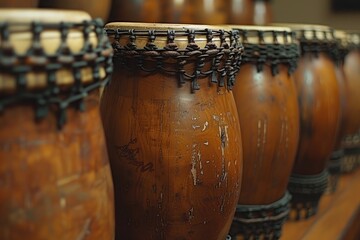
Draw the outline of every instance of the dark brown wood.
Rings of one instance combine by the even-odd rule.
[[[347,226],[345,228],[342,235],[341,240],[355,240],[360,238],[360,205],[359,205],[356,211],[354,211],[353,215]]]
[[[161,17],[162,11],[165,11],[160,4],[160,0],[136,0],[138,1],[130,0],[112,0],[112,4],[110,13],[109,22],[117,21],[134,22],[161,22]]]
[[[340,100],[334,62],[325,54],[321,53],[317,56],[311,53],[305,53],[299,61],[297,69],[294,76],[297,88],[298,98],[299,96],[300,116],[301,130],[299,147],[294,167],[293,172],[304,175],[311,175],[320,173],[325,169],[328,158],[334,147],[336,139],[339,121],[340,107]]]
[[[97,18],[100,17],[106,22],[108,19],[110,9],[112,0],[100,0],[102,1],[94,0],[40,0],[39,5],[39,7],[46,8],[66,9],[81,10],[86,12],[90,14],[93,18]]]
[[[111,82],[104,91],[101,105],[101,109],[114,181],[115,190],[117,239],[214,239],[223,240],[228,233],[240,191],[242,171],[242,150],[240,130],[235,103],[232,92],[209,82],[209,78],[199,79],[200,89],[191,94],[191,85],[188,79],[180,87],[177,78],[180,74],[175,64],[175,74],[169,74],[162,70],[147,74],[138,68],[132,69],[119,65],[115,67]],[[179,32],[187,26],[158,25],[154,24],[126,25],[119,23],[107,24],[106,29],[118,28],[123,29],[163,30],[172,29]],[[188,45],[188,37],[175,36],[175,44],[182,50]],[[156,36],[157,49],[163,49],[167,42],[166,37]],[[149,37],[136,37],[136,46],[144,46]],[[204,46],[206,39],[195,34],[195,45]],[[120,38],[121,47],[130,40]],[[190,71],[194,64],[188,64],[185,70]],[[219,47],[219,37],[212,41]],[[209,67],[206,62],[205,70]],[[148,60],[143,61],[148,64]]]

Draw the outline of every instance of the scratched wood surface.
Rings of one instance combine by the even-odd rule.
[[[67,123],[62,130],[57,130],[55,116],[51,114],[39,122],[35,122],[35,118],[33,106],[21,103],[6,108],[0,117],[0,239],[7,240],[35,239],[39,240],[56,239],[62,240],[73,239],[80,240],[91,239],[96,240],[100,239],[113,240],[114,234],[113,192],[111,177],[99,111],[99,94],[94,92],[84,101],[87,107],[84,113],[69,109]]]
[[[297,69],[294,75],[299,100],[300,118],[300,139],[298,151],[294,165],[293,172],[298,174],[309,175],[318,174],[324,170],[326,166],[327,160],[333,149],[335,144],[339,124],[340,110],[340,99],[334,63],[326,55],[322,53],[317,57],[310,53],[307,53],[299,60]]]
[[[342,239],[351,240],[356,240],[360,239],[359,232],[357,228],[359,225],[352,221],[355,219],[359,219],[360,197],[360,168],[355,171],[355,172],[341,176],[339,180],[339,184],[335,193],[331,194],[324,194],[320,201],[318,213],[309,219],[297,222],[293,221],[289,221],[284,224],[281,240],[317,240],[321,239],[334,240]]]
[[[297,101],[295,85],[293,78],[288,73],[288,67],[284,65],[279,65],[280,73],[274,76],[272,75],[270,66],[264,66],[263,70],[258,72],[255,65],[251,64],[243,64],[237,76],[237,84],[234,89],[234,97],[238,108],[239,118],[241,126],[244,152],[244,162],[243,185],[239,200],[239,204],[270,204],[280,199],[285,193],[295,158],[299,136],[299,111]]]
[[[154,239],[210,239],[223,240],[228,233],[240,191],[242,171],[242,150],[240,130],[237,112],[232,93],[224,88],[218,87],[216,83],[210,83],[209,78],[199,78],[200,90],[191,93],[191,82],[186,80],[185,84],[179,86],[177,75],[158,71],[154,73],[145,73],[137,68],[133,70],[120,66],[115,66],[111,82],[104,91],[101,105],[101,109],[114,181],[116,212],[116,239]],[[188,37],[174,38],[180,49],[184,49],[188,43]],[[204,37],[195,37],[195,43],[201,46],[207,41]],[[144,47],[144,41],[148,41],[147,37],[138,38],[136,44]],[[163,37],[157,35],[155,43],[167,43]],[[188,73],[195,65],[189,64],[184,68]],[[214,38],[212,43],[219,45],[219,38]],[[158,30],[153,24],[142,27],[149,30],[150,26]],[[204,68],[209,69],[209,61]],[[161,28],[169,29],[169,25]],[[116,27],[122,27],[119,22]]]

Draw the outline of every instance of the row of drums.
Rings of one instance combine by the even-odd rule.
[[[285,24],[273,26],[217,25],[193,25],[115,22],[105,24],[81,11],[32,10],[13,9],[0,11],[0,238],[5,239],[124,239],[256,239],[261,236],[267,239],[280,239],[282,225],[286,219],[300,220],[316,214],[318,203],[327,186],[327,165],[341,165],[344,148],[354,150],[360,127],[359,85],[360,69],[359,34],[334,30],[328,26]],[[353,160],[351,170],[357,163]]]

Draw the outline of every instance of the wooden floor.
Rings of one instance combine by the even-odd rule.
[[[338,184],[337,191],[332,194],[326,194],[321,198],[318,214],[306,220],[298,222],[288,222],[284,224],[281,240],[352,240],[360,240],[359,218],[360,212],[360,167],[355,172],[341,176]],[[353,234],[349,233],[351,232],[356,232]]]

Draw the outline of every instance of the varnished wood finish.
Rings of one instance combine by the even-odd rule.
[[[153,23],[161,21],[161,15],[164,10],[161,4],[161,0],[136,0],[138,1],[130,0],[112,0],[112,4],[110,13],[109,22],[120,21],[129,22],[153,22]]]
[[[346,129],[345,133],[349,134],[353,134],[357,132],[360,128],[360,50],[353,50],[345,57],[344,70],[347,82],[346,93],[348,102],[347,100],[346,116],[348,116],[346,120],[346,125],[347,129]]]
[[[85,112],[69,110],[68,115],[68,122],[61,131],[56,130],[56,118],[52,115],[38,123],[34,121],[34,110],[32,106],[20,104],[7,108],[0,116],[0,177],[1,181],[0,196],[0,238],[4,240],[39,239],[91,239],[95,240],[102,239],[111,240],[114,236],[113,189],[99,112],[99,95],[95,93],[90,96],[85,101],[87,108]]]
[[[360,187],[360,169],[359,169],[350,174],[342,175],[339,179],[338,187],[335,193],[331,194],[325,194],[321,199],[319,203],[319,209],[317,215],[314,216],[306,220],[300,221],[289,221],[285,223],[283,229],[282,240],[315,240],[322,239],[335,240],[339,239],[348,240],[355,240],[359,239],[359,234],[357,226],[359,222],[354,222],[353,219],[359,219],[359,213],[358,209],[360,206],[360,193],[358,190]],[[350,238],[346,238],[347,235],[356,237]]]
[[[311,53],[305,53],[298,63],[298,67],[294,75],[297,88],[297,93],[299,100],[300,119],[301,129],[299,146],[293,172],[304,175],[311,175],[320,173],[325,169],[328,158],[334,147],[337,135],[339,121],[340,107],[340,101],[339,92],[334,63],[326,54],[321,53],[317,56]]]
[[[39,0],[0,0],[0,8],[36,8],[38,5]]]
[[[147,74],[138,69],[132,70],[116,65],[111,82],[104,91],[101,105],[101,109],[114,181],[115,190],[117,239],[195,239],[224,240],[230,227],[240,190],[242,171],[242,150],[240,130],[236,108],[232,93],[224,88],[218,88],[216,84],[210,84],[208,78],[199,79],[200,90],[190,93],[190,81],[179,87],[176,76],[162,71]],[[179,40],[175,37],[176,42],[181,50],[187,46],[188,41],[185,36]],[[158,29],[156,25],[144,25],[143,30]],[[195,44],[203,45],[206,40],[195,38]],[[163,37],[156,37],[157,44],[166,43]],[[172,29],[172,25],[161,25],[161,29]],[[138,37],[137,41],[147,41],[147,38]],[[178,25],[175,30],[185,28]],[[118,28],[123,27],[118,22]],[[110,24],[105,28],[112,28]],[[218,44],[218,39],[213,42]]]
[[[101,18],[106,22],[108,18],[111,5],[111,0],[100,0],[102,1],[94,0],[50,0],[52,1],[46,0],[40,0],[39,7],[46,8],[66,9],[81,10],[87,12],[94,18]]]
[[[270,67],[265,66],[262,72],[257,72],[256,66],[249,64],[243,64],[237,77],[237,84],[234,89],[234,97],[237,105],[242,132],[244,159],[243,184],[239,200],[239,204],[248,204],[253,205],[260,204],[269,204],[278,200],[284,195],[293,164],[296,152],[299,134],[299,115],[297,102],[295,85],[292,77],[288,75],[287,67],[283,65],[280,66],[280,72],[277,76],[272,76]]]

